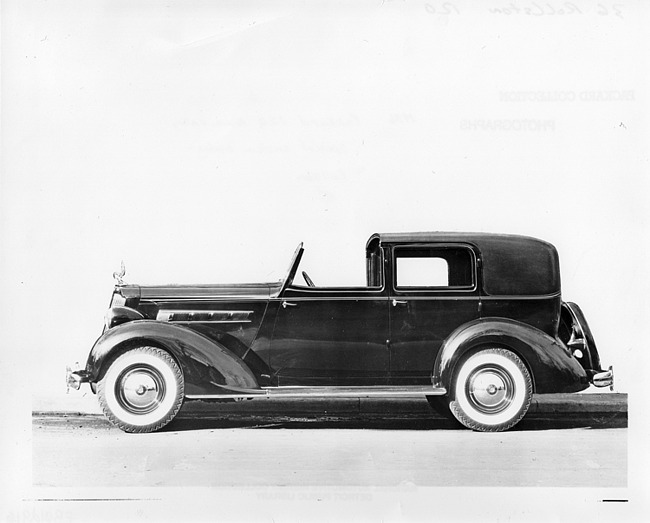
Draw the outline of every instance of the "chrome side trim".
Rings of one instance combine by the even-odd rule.
[[[484,294],[480,296],[482,300],[530,300],[551,299],[561,297],[561,292],[551,293],[553,294],[531,295],[488,295]]]
[[[185,395],[185,398],[189,400],[207,400],[230,399],[237,399],[264,398],[268,397],[265,393],[255,394],[234,394],[230,393],[228,394],[206,394],[208,395],[203,394]]]
[[[373,301],[388,302],[388,296],[372,296],[370,297],[364,296],[296,296],[292,295],[288,296],[285,293],[285,296],[276,298],[271,298],[270,302],[277,302],[288,301],[292,302],[296,301],[307,302],[342,301]]]
[[[347,293],[355,293],[365,295],[369,294],[382,295],[384,294],[385,287],[373,286],[318,286],[310,287],[296,284],[292,284],[287,287],[287,289],[302,292],[309,294]]]
[[[177,323],[190,323],[194,322],[207,323],[251,323],[250,316],[254,311],[238,310],[193,310],[171,309],[162,309],[157,312],[156,320]]]
[[[288,387],[266,388],[269,397],[338,397],[418,397],[424,395],[442,395],[446,394],[446,389],[442,388],[435,388],[432,386],[413,386],[409,387]]]
[[[421,386],[386,387],[271,387],[260,389],[260,392],[235,393],[206,395],[185,395],[189,400],[213,399],[248,398],[264,397],[268,399],[273,398],[316,398],[349,397],[353,398],[368,397],[420,397],[424,395],[445,395],[447,391],[444,387]]]
[[[285,300],[293,302],[313,302],[340,301],[375,301],[388,303],[389,299],[398,298],[401,300],[424,301],[459,300],[473,300],[477,301],[481,298],[477,295],[467,296],[421,296],[401,295],[381,296],[365,297],[367,296],[321,296],[317,297],[297,296],[292,295],[281,298],[273,298],[269,301],[274,302]]]
[[[458,295],[458,296],[451,295],[447,296],[437,295],[421,296],[415,296],[403,294],[398,295],[390,295],[391,300],[394,299],[399,298],[399,300],[414,301],[442,301],[446,300],[451,301],[469,301],[473,300],[477,302],[479,301],[481,297],[477,295],[465,296]]]
[[[142,301],[161,302],[195,301],[219,301],[238,302],[261,301],[259,300],[268,301],[270,296],[267,293],[262,295],[236,295],[232,296],[224,295],[203,295],[199,296],[193,295],[185,295],[171,296],[167,295],[163,296],[152,295],[148,295],[141,298]]]

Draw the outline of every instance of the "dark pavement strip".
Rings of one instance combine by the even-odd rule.
[[[428,403],[425,398],[318,398],[282,400],[275,398],[238,401],[188,401],[183,406],[177,417],[189,419],[207,417],[216,418],[220,417],[235,418],[260,417],[328,417],[365,419],[438,418],[442,417]],[[573,418],[603,416],[627,420],[627,393],[601,393],[599,394],[554,394],[534,395],[526,418]],[[52,416],[102,416],[95,412],[73,411],[41,411],[33,411],[33,417]]]
[[[432,410],[425,398],[341,398],[335,399],[323,398],[313,399],[286,400],[272,399],[260,399],[247,401],[215,403],[200,401],[187,402],[179,414],[188,416],[211,413],[246,414],[313,414],[370,415],[403,415],[409,417],[420,414],[430,418]],[[548,395],[534,395],[528,414],[601,413],[605,414],[618,413],[627,414],[627,394],[550,394]]]

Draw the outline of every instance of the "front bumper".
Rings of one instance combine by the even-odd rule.
[[[613,368],[611,365],[607,371],[602,371],[594,373],[590,380],[591,384],[595,386],[600,388],[605,387],[610,387],[610,390],[613,390],[614,379]]]
[[[73,370],[68,366],[66,369],[66,383],[67,389],[71,388],[76,390],[80,389],[82,383],[89,382],[89,373],[85,370]]]

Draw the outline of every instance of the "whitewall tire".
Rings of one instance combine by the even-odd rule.
[[[114,425],[127,432],[150,432],[158,430],[166,425],[175,417],[183,402],[184,394],[184,380],[181,370],[170,354],[160,348],[144,346],[132,349],[116,358],[98,383],[99,402],[105,414]]]
[[[510,429],[522,419],[529,408],[532,397],[532,381],[527,368],[520,358],[511,351],[500,348],[488,348],[475,353],[462,363],[455,378],[451,393],[450,409],[453,414],[462,424],[471,429],[486,432],[496,432]]]

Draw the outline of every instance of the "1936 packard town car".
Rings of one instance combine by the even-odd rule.
[[[77,389],[87,381],[110,421],[126,432],[151,432],[166,426],[176,415],[185,400],[314,397],[425,396],[435,409],[451,413],[466,427],[480,431],[504,431],[516,425],[526,413],[533,393],[577,392],[594,385],[600,387],[613,386],[612,368],[602,370],[597,349],[584,315],[576,304],[561,300],[558,254],[553,245],[537,239],[509,234],[434,233],[372,234],[366,245],[367,285],[362,287],[319,287],[303,272],[304,285],[295,281],[303,251],[302,244],[297,248],[285,279],[275,283],[227,285],[143,286],[124,284],[119,277],[105,319],[104,331],[91,350],[84,370],[68,371],[68,385]]]

